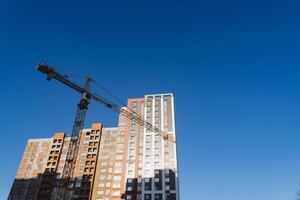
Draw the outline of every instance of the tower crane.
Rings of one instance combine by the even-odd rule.
[[[138,114],[129,108],[123,108],[104,97],[90,91],[90,83],[94,80],[90,77],[86,77],[85,85],[86,86],[82,87],[73,82],[65,75],[60,73],[53,68],[42,62],[35,66],[37,70],[45,74],[46,74],[46,80],[51,81],[49,80],[54,79],[66,85],[81,94],[81,98],[77,106],[78,106],[72,131],[71,138],[67,154],[64,168],[62,174],[61,183],[59,186],[58,199],[69,199],[67,190],[73,177],[76,162],[76,158],[80,141],[81,134],[81,130],[83,129],[85,117],[87,112],[88,106],[91,100],[101,104],[106,107],[135,122],[146,129],[155,133],[161,136],[164,140],[172,143],[176,143],[175,139],[167,133],[154,126],[149,122],[145,120]]]

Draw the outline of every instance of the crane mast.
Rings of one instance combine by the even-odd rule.
[[[72,181],[73,176],[75,167],[78,150],[79,144],[80,146],[81,130],[83,129],[85,118],[87,111],[90,97],[89,95],[90,85],[90,81],[91,81],[90,77],[87,77],[85,85],[85,91],[82,95],[81,99],[77,105],[77,110],[72,130],[68,151],[66,157],[65,165],[63,171],[61,179],[61,183],[60,187],[58,191],[58,199],[70,199],[69,186]]]
[[[91,78],[87,77],[84,88],[81,88],[69,81],[63,76],[59,74],[53,69],[49,68],[42,64],[38,64],[37,69],[40,71],[47,74],[47,80],[49,81],[54,78],[65,84],[78,91],[82,94],[81,98],[77,106],[77,110],[73,126],[70,140],[65,163],[62,174],[58,192],[54,197],[54,199],[70,199],[69,185],[72,181],[74,171],[75,167],[78,150],[79,144],[80,146],[81,130],[83,129],[85,118],[87,112],[88,106],[90,99],[90,86]]]
[[[73,126],[71,137],[65,163],[64,169],[62,174],[61,183],[59,187],[58,194],[55,199],[61,199],[65,200],[70,199],[69,186],[72,180],[76,162],[76,158],[80,142],[81,132],[83,128],[85,118],[89,103],[91,99],[103,105],[108,108],[117,112],[130,120],[135,122],[148,130],[153,132],[161,136],[166,141],[174,143],[176,142],[174,138],[169,134],[152,125],[151,123],[145,120],[138,114],[130,109],[124,109],[116,104],[105,98],[95,93],[90,92],[90,82],[93,81],[90,76],[86,78],[85,87],[81,87],[69,80],[67,76],[61,74],[52,68],[47,65],[43,63],[39,63],[36,67],[38,71],[39,71],[47,75],[46,79],[49,81],[52,79],[55,79],[60,82],[68,86],[81,94],[81,98],[79,102],[75,119]]]

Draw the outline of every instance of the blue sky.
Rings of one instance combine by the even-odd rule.
[[[0,99],[2,107],[0,114],[1,134],[0,149],[3,159],[0,168],[0,199],[6,199],[18,166],[27,138],[49,137],[55,132],[63,131],[70,132],[79,95],[58,83],[45,81],[43,75],[35,70],[35,64],[43,59],[62,72],[83,75],[91,74],[96,80],[104,85],[125,101],[128,97],[140,97],[146,94],[166,92],[173,92],[175,97],[180,174],[181,196],[182,200],[293,200],[300,183],[300,91],[300,28],[299,1],[263,1],[217,1],[159,1],[155,0],[127,1],[59,1],[55,0],[46,2],[34,0],[22,1],[0,0]],[[88,114],[86,124],[100,120],[107,126],[115,126],[117,118],[116,114],[92,102]],[[103,94],[99,88],[93,87],[94,91]],[[81,83],[81,79],[73,79]]]

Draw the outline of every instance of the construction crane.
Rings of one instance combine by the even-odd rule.
[[[93,100],[116,112],[133,121],[150,131],[151,131],[161,136],[164,140],[169,142],[176,143],[173,137],[167,133],[154,126],[149,122],[145,120],[138,114],[129,108],[123,108],[104,97],[90,91],[90,84],[92,80],[91,76],[86,78],[85,86],[82,87],[71,81],[67,76],[62,74],[58,72],[54,69],[42,62],[36,66],[37,70],[47,75],[46,79],[49,81],[52,79],[55,79],[60,82],[68,86],[81,94],[81,98],[78,104],[78,106],[74,124],[73,127],[65,164],[61,179],[62,181],[60,185],[58,195],[58,199],[69,199],[67,190],[72,179],[75,167],[76,158],[81,136],[81,130],[83,129],[84,123],[85,118],[90,100]]]

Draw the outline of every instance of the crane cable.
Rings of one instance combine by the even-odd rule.
[[[111,92],[99,83],[93,79],[91,81],[95,83],[95,85],[102,89],[103,90],[108,94],[115,100],[123,106],[129,109],[130,109],[124,102],[117,97]]]

